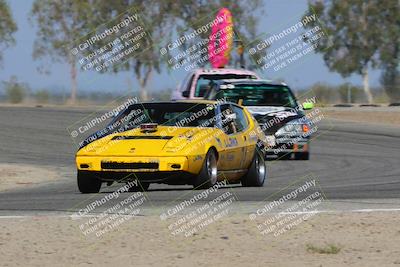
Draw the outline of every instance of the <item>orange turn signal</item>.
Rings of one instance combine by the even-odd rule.
[[[302,128],[303,132],[304,132],[306,133],[310,130],[308,125],[304,124],[303,123]]]

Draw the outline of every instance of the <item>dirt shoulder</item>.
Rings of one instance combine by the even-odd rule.
[[[321,108],[321,110],[327,118],[337,119],[341,120],[359,122],[382,124],[397,126],[400,126],[400,107],[364,107],[342,108],[337,108],[332,107],[328,108]]]
[[[332,266],[400,266],[400,231],[398,227],[400,212],[380,213],[352,213],[320,214],[316,215],[287,232],[277,237],[270,235],[262,236],[253,222],[249,220],[248,215],[234,215],[223,218],[209,225],[191,237],[176,237],[171,235],[165,222],[157,216],[143,216],[135,217],[121,224],[118,228],[95,240],[85,237],[79,229],[79,223],[67,217],[46,217],[0,218],[0,255],[3,266],[29,265],[34,266],[186,266]]]
[[[60,178],[57,172],[52,170],[45,167],[42,167],[24,164],[19,164],[0,163],[0,191],[6,191],[11,189],[15,189],[31,187],[37,185],[47,182],[52,181]]]

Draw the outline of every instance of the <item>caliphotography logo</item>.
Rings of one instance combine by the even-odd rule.
[[[107,194],[98,199],[91,199],[91,202],[71,215],[71,218],[79,222],[79,229],[85,238],[89,238],[94,239],[103,237],[104,235],[113,231],[117,231],[122,224],[127,222],[140,213],[141,207],[146,200],[145,195],[141,192],[137,192],[121,200],[119,198],[123,192],[128,192],[129,188],[136,186],[139,186],[137,181],[127,182],[126,185],[109,194]],[[117,200],[117,202],[110,205],[111,200]]]
[[[316,178],[311,175],[302,178],[293,185],[289,186],[286,190],[280,191],[277,199],[268,199],[264,206],[260,207],[253,213],[249,215],[249,219],[256,222],[261,235],[271,235],[274,237],[278,237],[297,227],[302,223],[309,222],[311,218],[317,214],[326,198]]]
[[[175,205],[169,208],[160,215],[160,220],[168,222],[168,229],[172,236],[180,236],[189,237],[201,231],[205,231],[208,226],[229,215],[229,214],[232,209],[232,203],[237,200],[234,194],[228,191],[218,192],[219,188],[228,185],[227,180],[219,181],[212,187],[196,194],[190,199],[182,201]],[[213,198],[209,195],[213,193]]]
[[[292,0],[185,1],[71,0],[0,0],[0,266],[212,266],[399,266],[400,172],[400,2],[395,0],[346,1]]]

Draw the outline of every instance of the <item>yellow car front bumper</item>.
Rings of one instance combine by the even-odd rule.
[[[173,157],[169,156],[163,157],[151,157],[129,156],[114,156],[110,157],[100,156],[77,156],[76,161],[77,169],[80,170],[102,172],[100,171],[115,172],[160,172],[181,171],[196,174],[200,171],[202,163],[200,160],[194,160],[189,157],[179,156]]]

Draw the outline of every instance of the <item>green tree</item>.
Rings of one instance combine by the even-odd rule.
[[[318,103],[324,104],[331,103],[335,101],[335,92],[331,86],[327,84],[318,82],[318,83],[315,84],[310,88],[313,93],[316,97],[318,101]]]
[[[201,25],[204,18],[213,16],[218,9],[222,7],[226,7],[230,8],[234,16],[235,28],[240,35],[241,40],[245,42],[249,39],[255,38],[256,32],[257,21],[254,16],[255,10],[261,10],[262,4],[261,0],[241,1],[237,1],[234,4],[229,1],[220,1],[216,0],[210,1],[195,0],[191,1],[177,0],[167,0],[163,1],[157,0],[142,1],[136,0],[115,0],[111,5],[102,1],[97,1],[95,14],[90,23],[93,27],[105,21],[112,21],[115,16],[133,8],[140,12],[141,20],[145,26],[150,39],[152,40],[152,45],[135,56],[130,58],[121,64],[117,64],[107,70],[113,72],[133,70],[135,76],[139,83],[141,99],[146,100],[148,97],[146,86],[151,77],[154,72],[161,72],[162,66],[166,64],[166,58],[160,55],[160,44],[169,42],[181,34],[186,30],[194,29]],[[103,44],[100,41],[97,45],[92,47],[93,51]],[[205,35],[200,35],[202,39],[209,38]],[[181,48],[184,49],[191,44],[188,43]],[[200,40],[196,38],[195,42]],[[100,20],[96,22],[96,18]]]
[[[34,50],[33,55],[34,59],[45,57],[50,57],[53,62],[67,62],[70,68],[71,88],[71,93],[70,100],[73,105],[76,101],[77,89],[77,77],[76,56],[70,51],[71,47],[71,40],[73,40],[87,31],[86,24],[91,16],[92,5],[90,0],[35,0],[32,7],[31,14],[31,18],[38,28],[37,36],[34,45]]]
[[[203,0],[185,1],[171,1],[169,6],[172,7],[175,23],[181,22],[176,29],[179,34],[184,34],[186,30],[192,30],[202,26],[206,19],[207,20],[214,19],[217,11],[223,7],[229,8],[233,16],[234,32],[235,30],[234,43],[235,48],[231,52],[231,60],[230,64],[237,66],[243,65],[251,69],[257,68],[258,65],[253,62],[264,55],[262,53],[258,53],[250,58],[248,54],[244,53],[242,58],[243,62],[240,62],[240,56],[238,52],[239,46],[243,47],[252,42],[256,43],[260,41],[257,37],[258,18],[264,14],[264,2],[260,0],[235,1],[219,0],[201,1]],[[200,39],[205,39],[209,37],[207,32],[200,35]],[[182,50],[190,46],[194,43],[188,42],[186,46],[182,46]],[[193,42],[198,42],[199,39],[194,39]],[[207,64],[206,62],[203,66]]]
[[[337,88],[338,94],[339,92],[340,99],[342,103],[355,103],[358,98],[359,98],[361,92],[362,95],[362,89],[356,86],[354,86],[349,83],[345,83],[340,85]]]
[[[400,64],[400,1],[383,1],[379,4],[382,6],[381,22],[382,30],[382,44],[380,52],[380,59],[382,62],[382,68],[383,70],[381,78],[381,82],[387,95],[391,100],[392,102],[396,102],[400,101],[400,72],[399,68]]]
[[[400,72],[395,66],[388,64],[386,64],[383,70],[383,72],[381,78],[381,82],[385,90],[386,95],[388,96],[391,102],[399,102],[400,100]]]
[[[171,9],[167,1],[153,0],[144,1],[136,0],[117,0],[113,1],[112,5],[105,1],[97,0],[96,9],[97,14],[90,23],[94,28],[99,25],[104,21],[114,21],[119,14],[123,14],[128,10],[132,10],[137,11],[141,22],[144,26],[147,36],[146,38],[151,39],[151,44],[144,44],[147,49],[141,49],[140,53],[135,54],[135,56],[129,58],[120,63],[115,64],[110,68],[105,71],[117,72],[122,71],[133,71],[134,75],[140,86],[140,96],[141,100],[147,100],[149,97],[146,87],[154,72],[161,72],[162,59],[157,45],[165,38],[165,34],[173,26],[171,22]],[[92,46],[93,51],[100,46],[105,44],[98,41],[97,46]]]
[[[382,13],[384,10],[381,3],[386,1],[373,0],[369,1],[359,0],[354,0],[350,1],[344,0],[332,0],[327,3],[322,1],[318,1],[310,2],[308,12],[315,12],[322,23],[329,37],[319,41],[316,51],[323,54],[324,60],[329,69],[338,73],[345,77],[355,73],[362,75],[364,92],[369,103],[373,103],[373,98],[369,86],[369,76],[368,69],[377,67],[379,62],[378,57],[382,41]],[[314,27],[317,22],[307,24],[308,29]]]
[[[199,20],[205,16],[213,14],[222,6],[226,6],[232,9],[236,23],[237,29],[242,39],[255,37],[256,20],[253,14],[256,10],[260,10],[261,0],[241,1],[235,4],[225,1],[207,1],[196,0],[192,1],[176,0],[167,0],[163,1],[157,0],[142,1],[138,0],[115,0],[111,3],[106,1],[96,0],[69,0],[35,0],[32,9],[32,16],[39,27],[38,37],[35,43],[34,57],[51,56],[52,59],[60,61],[65,60],[70,64],[72,85],[71,92],[71,100],[75,101],[76,93],[77,58],[70,50],[74,42],[113,25],[117,20],[118,16],[125,13],[133,8],[139,12],[141,22],[152,44],[133,56],[100,71],[105,72],[133,71],[140,86],[141,99],[146,100],[148,97],[146,87],[154,72],[161,72],[162,65],[166,64],[165,59],[160,54],[160,43],[170,40],[184,29],[194,27]],[[86,52],[93,52],[107,44],[110,40],[106,38],[90,45]],[[124,33],[125,29],[121,29],[119,35]]]
[[[28,85],[18,82],[18,80],[16,76],[11,76],[10,80],[6,82],[3,82],[4,85],[7,98],[12,104],[21,103],[25,97],[28,90],[29,90]]]
[[[15,44],[15,40],[13,36],[13,33],[17,31],[17,26],[12,17],[9,6],[5,0],[0,0],[0,63],[2,60],[2,54],[1,52],[6,48],[14,44]]]

